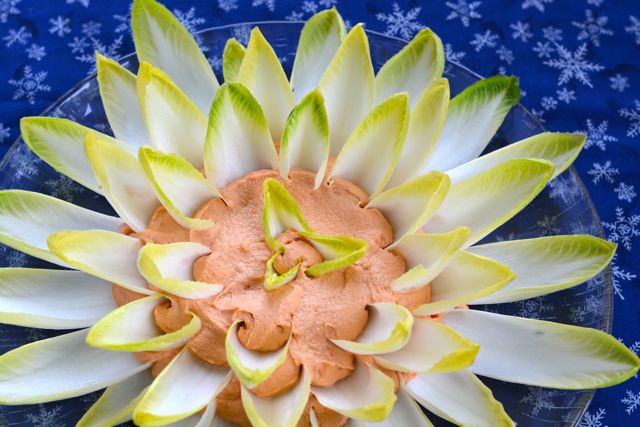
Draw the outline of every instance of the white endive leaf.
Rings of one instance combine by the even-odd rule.
[[[148,282],[170,294],[189,299],[199,299],[211,297],[219,293],[222,289],[222,285],[195,281],[193,277],[193,265],[197,259],[212,252],[208,247],[192,242],[181,242],[169,244],[145,244],[138,253],[138,269],[141,274]]]
[[[595,276],[609,264],[615,252],[616,244],[588,235],[568,235],[566,236],[555,236],[533,239],[499,242],[469,248],[469,252],[494,259],[508,266],[517,275],[515,280],[495,293],[471,302],[475,304],[487,304],[509,302],[527,299],[562,290],[583,283]]]
[[[448,175],[435,171],[426,174],[387,190],[376,196],[370,201],[367,207],[379,209],[392,226],[394,234],[394,242],[386,248],[391,249],[395,247],[403,237],[414,233],[426,223],[436,211],[445,198],[450,186],[450,181]]]
[[[49,329],[75,329],[91,326],[99,319],[116,308],[112,295],[111,284],[79,271],[15,268],[0,268],[0,322],[29,327]]]
[[[317,90],[309,93],[291,112],[284,130],[280,146],[280,173],[283,178],[288,178],[290,169],[298,168],[317,173],[314,188],[318,188],[322,182],[325,174],[330,152],[328,119],[322,95]]]
[[[253,171],[264,169],[278,169],[277,153],[269,132],[264,114],[260,105],[247,89],[237,83],[225,83],[220,88],[216,95],[210,112],[204,152],[204,164],[207,178],[213,182],[218,188],[223,188],[231,182]]]
[[[542,190],[550,179],[553,173],[553,164],[547,161],[522,159],[508,161],[484,172],[451,186],[449,193],[434,216],[422,229],[428,233],[434,233],[445,232],[459,226],[466,226],[470,228],[471,232],[466,245],[470,245],[478,241],[510,219],[532,201]]]
[[[434,152],[424,171],[437,170],[446,171],[471,160],[480,155],[502,123],[509,110],[517,104],[520,98],[520,91],[517,78],[498,75],[478,81],[451,100],[448,110],[443,129]]]
[[[460,426],[514,427],[514,423],[505,411],[501,403],[494,398],[491,390],[487,387],[473,374],[467,370],[460,370],[455,372],[421,374],[406,383],[405,388],[414,399],[435,414]]]
[[[370,56],[368,40],[361,23],[352,28],[340,45],[321,78],[318,87],[324,98],[327,111],[329,124],[332,156],[337,156],[351,134],[369,111],[372,105],[374,94],[374,74]]]
[[[227,39],[223,53],[222,62],[223,74],[225,82],[232,82],[237,81],[238,73],[246,52],[246,48],[234,38]]]
[[[264,235],[268,246],[281,253],[284,249],[283,245],[275,239],[279,234],[288,229],[294,229],[298,231],[307,231],[312,230],[306,221],[300,208],[297,203],[282,184],[278,181],[272,178],[268,178],[263,182],[264,204],[262,222]]]
[[[116,138],[135,147],[139,147],[149,143],[149,139],[142,114],[136,88],[137,80],[135,75],[123,67],[116,61],[96,53],[97,80],[99,84],[100,96],[111,128]]]
[[[298,234],[308,240],[322,256],[324,261],[314,265],[305,270],[306,275],[312,277],[318,277],[331,272],[344,269],[357,261],[366,254],[368,247],[367,241],[347,236],[338,236],[322,235],[311,232],[300,231]]]
[[[345,426],[348,427],[421,427],[433,427],[433,425],[425,415],[420,407],[412,397],[401,387],[396,393],[397,399],[390,414],[381,422],[368,423],[353,419],[350,419]]]
[[[168,424],[163,424],[164,426],[171,427],[237,427],[237,424],[232,424],[221,418],[215,416],[216,408],[216,403],[213,399],[206,407],[204,411],[200,410],[201,414],[197,413],[188,417]]]
[[[366,325],[355,341],[331,339],[334,344],[354,354],[370,355],[390,353],[399,350],[408,343],[411,337],[411,333],[414,320],[413,316],[410,311],[401,305],[397,304],[380,302],[368,305],[368,317]]]
[[[136,53],[140,63],[147,62],[164,70],[179,87],[200,109],[205,115],[208,111],[218,86],[218,82],[206,58],[189,32],[171,12],[154,0],[134,0],[133,4],[131,21]]]
[[[85,151],[95,175],[107,199],[118,214],[132,229],[139,232],[145,230],[148,222],[154,212],[160,204],[151,185],[147,180],[136,156],[116,145],[95,135],[87,134],[85,145]]]
[[[528,319],[472,310],[453,310],[444,316],[443,321],[463,335],[480,345],[480,351],[471,369],[477,374],[506,381],[551,388],[572,389],[586,389],[608,387],[624,381],[636,374],[640,368],[640,359],[626,347],[610,335],[598,330],[532,319]]]
[[[137,261],[138,253],[143,244],[137,238],[118,233],[99,230],[88,230],[86,231],[65,231],[50,235],[48,239],[48,248],[56,255],[75,268],[138,293],[153,294],[154,292],[149,289],[144,279],[137,270]]]
[[[90,229],[102,229],[116,231],[125,225],[119,218],[104,215],[43,194],[19,190],[2,190],[0,194],[0,243],[11,247],[28,254],[62,266],[69,266],[48,250],[47,239],[50,234],[69,229],[85,230]]]
[[[353,182],[359,186],[371,196],[377,195],[383,189],[390,178],[401,153],[405,138],[409,119],[408,98],[407,94],[396,94],[372,109],[349,137],[336,158],[330,177],[337,176]]]
[[[28,404],[49,402],[87,394],[123,380],[139,372],[148,368],[149,364],[141,364],[134,355],[126,353],[115,353],[90,347],[84,344],[88,329],[75,332],[31,343],[8,352],[0,356],[0,404],[7,405]]]

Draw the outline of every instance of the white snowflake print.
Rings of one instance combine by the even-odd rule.
[[[550,96],[546,96],[541,99],[541,106],[544,110],[548,111],[555,110],[557,107],[558,103],[554,98]]]
[[[211,66],[213,70],[218,72],[222,70],[223,62],[221,57],[217,55],[214,56],[208,59],[208,61]]]
[[[571,90],[568,90],[567,88],[563,88],[561,89],[556,91],[557,96],[559,101],[561,101],[567,104],[571,103],[572,101],[576,100],[576,98],[575,91]]]
[[[544,110],[541,111],[536,109],[537,108],[531,108],[530,112],[539,122],[543,123],[547,122],[546,121],[544,117]]]
[[[543,38],[553,43],[556,43],[562,41],[563,36],[562,35],[562,30],[558,28],[551,26],[549,26],[542,29],[543,34]]]
[[[576,181],[575,175],[570,175],[566,176],[560,175],[548,184],[550,191],[549,196],[553,199],[561,199],[566,203],[571,204],[581,197],[582,193],[580,187]]]
[[[75,196],[84,193],[84,188],[78,185],[72,180],[66,176],[62,175],[48,180],[44,182],[49,194],[57,198],[67,200],[65,201],[73,202]]]
[[[588,175],[592,176],[592,183],[597,184],[602,180],[606,181],[610,183],[614,183],[616,177],[619,173],[619,169],[612,167],[611,161],[607,161],[603,164],[596,162],[593,163],[593,167],[588,171]]]
[[[634,185],[628,185],[624,182],[620,182],[618,186],[614,190],[617,195],[619,200],[623,200],[631,203],[636,196],[637,196]]]
[[[22,0],[0,0],[0,23],[6,23],[8,19],[9,15],[16,15],[20,13],[20,10],[16,7]]]
[[[303,19],[304,15],[302,12],[300,12],[292,10],[289,15],[286,16],[285,19],[291,21],[300,21]]]
[[[237,39],[239,43],[240,43],[246,46],[248,43],[251,31],[251,26],[247,24],[242,24],[244,25],[235,26],[233,30],[233,37]]]
[[[559,390],[541,388],[538,387],[528,386],[528,394],[523,397],[520,401],[520,403],[527,403],[532,405],[531,411],[531,415],[535,416],[539,414],[541,410],[545,409],[546,410],[552,409],[556,406],[552,399],[559,394]]]
[[[27,53],[27,57],[31,59],[34,59],[38,61],[42,60],[46,55],[46,50],[44,46],[41,46],[34,43],[33,43],[24,51]]]
[[[600,46],[600,36],[613,35],[613,32],[605,27],[608,22],[608,17],[604,16],[597,17],[593,11],[589,9],[585,11],[585,20],[581,22],[573,21],[572,25],[580,30],[577,36],[577,40],[581,41],[584,40],[588,40],[596,46]]]
[[[13,171],[14,182],[19,182],[24,178],[32,178],[38,175],[39,171],[39,165],[42,161],[39,157],[33,156],[25,144],[19,146],[16,152],[16,157],[17,161],[14,164],[15,168]]]
[[[558,57],[544,62],[545,65],[560,70],[558,85],[565,84],[574,79],[591,88],[593,87],[588,72],[597,72],[605,69],[601,65],[590,62],[584,57],[587,52],[587,48],[586,44],[582,44],[575,52],[572,52],[562,45],[556,45],[556,52]]]
[[[640,19],[636,18],[636,17],[632,15],[628,17],[630,18],[631,25],[625,27],[625,31],[634,35],[635,37],[635,43],[640,46]]]
[[[450,43],[446,43],[444,46],[444,52],[446,61],[445,62],[453,61],[454,62],[459,62],[465,57],[466,53],[461,51],[455,51]]]
[[[88,37],[94,37],[100,35],[102,26],[102,24],[94,21],[89,21],[87,22],[82,24],[81,28],[81,32]]]
[[[481,5],[482,1],[475,1],[469,2],[466,0],[457,0],[455,3],[450,1],[446,1],[446,6],[452,10],[447,17],[447,20],[460,19],[463,26],[468,27],[472,19],[480,19],[482,16],[476,9]]]
[[[227,12],[238,8],[238,3],[237,5],[238,0],[218,0],[218,7],[224,11]]]
[[[416,20],[421,10],[419,6],[404,12],[395,1],[392,6],[392,12],[387,14],[379,13],[375,16],[378,20],[386,24],[385,34],[392,35],[398,35],[405,39],[410,39],[416,33],[421,30],[423,26]]]
[[[8,34],[2,38],[4,39],[6,47],[10,47],[16,43],[21,45],[25,45],[32,36],[32,34],[23,26],[18,29],[9,29]]]
[[[553,0],[523,0],[522,3],[522,9],[527,9],[531,7],[535,8],[536,9],[541,12],[545,12],[545,4],[549,4],[553,3]]]
[[[26,418],[30,423],[31,427],[61,427],[64,425],[56,420],[62,408],[61,406],[56,406],[50,409],[45,408],[43,404],[39,405],[39,409],[38,413],[34,415],[30,413],[26,414]]]
[[[43,84],[48,74],[46,71],[40,71],[34,74],[31,66],[26,65],[24,69],[22,78],[18,79],[11,79],[7,82],[15,88],[13,96],[14,100],[25,98],[30,104],[34,104],[36,97],[39,92],[48,92],[52,89],[49,85]]]
[[[79,3],[80,4],[86,8],[88,8],[90,4],[90,0],[66,0],[66,3],[69,4]]]
[[[85,49],[89,46],[89,41],[88,43],[86,37],[74,37],[73,41],[68,43],[68,46],[72,49],[72,53],[84,53]]]
[[[474,34],[474,39],[470,43],[474,48],[475,51],[478,52],[486,47],[495,47],[499,39],[499,35],[493,34],[491,30],[486,30],[484,34],[478,33]]]
[[[302,11],[308,14],[313,14],[317,12],[319,7],[317,3],[314,1],[308,0],[303,2],[301,7]]]
[[[580,130],[576,132],[581,133],[588,135],[584,149],[588,149],[593,146],[599,147],[604,152],[606,149],[606,144],[609,142],[616,142],[617,138],[607,134],[608,126],[608,121],[602,121],[599,125],[595,126],[590,118],[586,120],[587,130]]]
[[[514,59],[514,55],[512,51],[505,46],[503,44],[496,52],[500,60],[504,61],[508,64],[512,63]]]
[[[252,5],[254,7],[256,7],[262,5],[266,6],[269,10],[273,12],[275,9],[275,0],[253,0]]]
[[[630,251],[632,248],[632,241],[634,237],[640,236],[640,215],[634,214],[627,216],[621,207],[616,207],[616,220],[613,222],[607,222],[603,221],[604,228],[609,231],[608,235],[608,239],[614,242],[620,243],[625,249]]]
[[[628,282],[633,280],[638,276],[620,267],[617,263],[617,253],[615,253],[611,263],[612,279],[614,292],[621,300],[625,299],[622,290],[623,282]]]
[[[640,405],[640,392],[636,393],[626,389],[625,397],[621,399],[621,403],[627,405],[625,410],[630,416]]]
[[[634,100],[634,109],[627,108],[623,108],[618,111],[619,115],[624,118],[628,119],[630,123],[626,133],[627,137],[635,137],[640,135],[640,101]]]
[[[550,58],[551,54],[553,53],[555,49],[549,44],[551,43],[547,41],[545,42],[536,42],[536,46],[532,48],[534,52],[536,52],[539,58]]]
[[[129,8],[128,14],[123,15],[119,14],[115,14],[111,17],[117,22],[117,26],[116,26],[114,31],[117,33],[126,32],[131,32],[130,21],[131,23],[131,8]]]
[[[605,1],[603,0],[587,0],[587,4],[592,5],[598,7]]]
[[[635,341],[629,348],[634,354],[639,355],[640,353],[640,341]]]
[[[10,138],[10,134],[11,128],[4,125],[5,124],[0,122],[0,143],[2,143],[9,138]]]
[[[602,424],[606,412],[604,408],[599,408],[596,412],[592,413],[589,411],[586,412],[577,427],[607,427]]]
[[[609,78],[610,84],[611,89],[615,90],[619,92],[623,92],[628,88],[630,87],[628,80],[628,77],[623,76],[619,73]]]
[[[48,22],[52,25],[49,29],[49,33],[54,34],[60,37],[62,37],[71,32],[71,30],[69,27],[70,22],[70,18],[65,18],[59,15],[55,18],[50,18]]]
[[[540,297],[517,302],[520,307],[519,308],[517,316],[535,319],[541,319],[546,318],[547,314],[552,313],[555,309],[554,305],[544,302],[546,297]],[[512,240],[513,238],[508,239]]]
[[[119,51],[122,46],[124,36],[120,35],[109,44],[108,45],[96,38],[91,38],[90,43],[82,38],[71,43],[69,45],[73,50],[79,54],[74,58],[82,63],[90,64],[87,74],[91,74],[96,71],[95,56],[96,51],[105,56],[117,59],[120,55]],[[90,47],[90,50],[82,50],[86,42],[86,47]]]
[[[518,21],[513,24],[510,24],[510,28],[513,30],[512,35],[514,39],[518,40],[518,39],[524,42],[528,42],[528,41],[533,35],[530,29],[530,24],[521,22],[522,21]]]
[[[191,7],[187,12],[183,12],[178,9],[174,9],[173,11],[176,17],[180,22],[192,35],[202,51],[206,53],[209,49],[203,43],[202,37],[198,34],[196,34],[199,29],[198,26],[207,23],[205,19],[200,17],[196,17],[196,11],[195,7]]]
[[[558,225],[558,220],[556,216],[550,216],[545,215],[544,217],[536,222],[537,227],[541,228],[540,237],[547,236],[551,236],[556,235],[560,233],[560,228],[556,225]]]

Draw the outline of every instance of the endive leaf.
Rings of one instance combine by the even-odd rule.
[[[46,329],[73,329],[91,326],[100,318],[115,309],[110,283],[77,271],[18,268],[0,268],[0,322],[9,324]]]
[[[355,341],[333,339],[331,340],[335,345],[355,354],[370,355],[390,353],[399,350],[409,342],[414,321],[413,317],[410,311],[401,305],[389,303],[375,303],[368,305],[368,318],[366,326]]]
[[[222,418],[215,416],[216,408],[216,403],[214,399],[207,405],[205,410],[178,421],[173,422],[169,424],[163,424],[172,427],[236,427],[236,424],[232,424]]]
[[[254,171],[264,169],[278,169],[278,163],[276,151],[261,106],[246,88],[236,83],[224,83],[216,94],[210,113],[204,152],[205,171],[208,178],[219,188],[223,188],[232,181]]]
[[[223,74],[225,82],[233,82],[237,80],[238,73],[246,52],[245,47],[234,38],[231,38],[226,41],[222,59],[223,65]]]
[[[442,132],[434,152],[425,170],[437,170],[446,171],[475,158],[483,151],[502,123],[509,110],[517,104],[520,98],[520,90],[516,77],[494,76],[475,83],[451,100]]]
[[[211,220],[193,218],[200,207],[210,200],[220,196],[216,188],[195,168],[186,159],[174,154],[164,154],[147,147],[142,147],[139,152],[139,160],[146,177],[153,187],[158,198],[162,204],[176,221],[185,228],[204,229],[211,227],[215,224]]]
[[[282,252],[284,248],[281,243],[275,240],[278,235],[284,231],[292,228],[299,231],[310,231],[311,229],[306,221],[300,208],[297,203],[282,184],[273,178],[268,178],[263,182],[264,204],[262,222],[264,235],[269,247],[277,251]]]
[[[85,344],[87,329],[55,337],[42,340],[19,347],[0,356],[0,403],[4,405],[29,404],[49,402],[87,394],[123,380],[139,372],[148,368],[149,364],[142,364],[130,353],[115,353],[90,347]]]
[[[403,388],[399,388],[396,393],[397,399],[390,414],[382,422],[369,423],[351,419],[347,422],[346,427],[398,427],[402,426],[421,427],[433,427],[433,424],[427,418],[418,404],[408,394]],[[317,425],[313,427],[319,427]]]
[[[469,252],[494,259],[510,267],[517,276],[515,280],[495,293],[472,302],[475,304],[487,304],[509,302],[531,298],[569,288],[589,280],[605,268],[611,260],[615,252],[616,244],[588,235],[569,235],[567,236],[555,236],[532,239],[493,243],[469,248]]]
[[[322,235],[311,232],[306,232],[302,231],[297,233],[307,239],[323,257],[324,262],[316,264],[306,269],[305,274],[311,277],[318,277],[331,272],[344,269],[357,261],[366,254],[368,247],[367,241],[347,236],[336,236]]]
[[[301,260],[298,260],[297,264],[283,274],[278,274],[273,265],[275,261],[281,254],[277,252],[267,261],[264,284],[266,290],[275,290],[289,283],[295,279],[299,270],[301,264]]]
[[[325,174],[330,151],[328,119],[322,95],[317,90],[309,93],[291,112],[284,130],[280,146],[279,158],[280,162],[280,173],[283,178],[288,178],[290,169],[297,168],[316,172],[316,176],[314,188],[318,188],[322,182]]]
[[[371,108],[374,94],[374,75],[369,50],[368,40],[361,23],[352,28],[340,45],[327,68],[324,72],[319,82],[318,87],[324,98],[327,111],[329,124],[332,156],[337,156],[351,134]]]
[[[19,190],[2,190],[0,194],[0,243],[4,244],[28,254],[62,266],[69,266],[49,250],[47,244],[47,238],[50,234],[67,229],[101,229],[117,231],[125,224],[118,218],[104,215],[43,194]]]
[[[169,244],[145,244],[138,253],[138,269],[140,273],[148,282],[170,294],[189,299],[199,299],[211,297],[219,293],[222,289],[222,285],[195,281],[193,277],[193,265],[197,259],[210,253],[211,249],[200,244],[191,242],[181,242]]]
[[[396,94],[372,109],[350,136],[339,153],[330,176],[337,176],[353,182],[358,185],[370,195],[375,195],[383,189],[390,178],[401,153],[405,138],[409,119],[408,98],[407,94]]]
[[[200,109],[205,115],[208,111],[213,97],[218,87],[218,82],[206,58],[188,31],[169,10],[154,0],[134,0],[132,11],[132,29],[137,56],[140,62],[148,62],[157,67],[163,69],[180,88]]]
[[[510,219],[532,201],[542,190],[553,174],[553,164],[547,161],[522,159],[508,161],[470,178],[451,186],[449,193],[434,216],[422,229],[427,233],[448,231],[459,226],[467,226],[472,230],[466,245],[470,245],[478,241]]]
[[[252,31],[244,58],[237,75],[237,81],[246,87],[254,96],[262,108],[272,137],[276,141],[280,141],[284,125],[288,115],[295,103],[295,99],[287,77],[274,51],[257,26]]]

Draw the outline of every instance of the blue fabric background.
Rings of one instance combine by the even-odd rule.
[[[318,10],[336,5],[348,23],[365,22],[366,28],[408,39],[424,26],[430,26],[444,41],[448,58],[459,62],[485,76],[499,73],[519,75],[523,92],[522,102],[552,131],[580,131],[588,134],[587,146],[575,164],[597,207],[609,239],[619,243],[618,254],[613,263],[616,299],[614,335],[638,353],[640,349],[640,265],[637,261],[640,244],[640,206],[637,194],[640,186],[640,0],[453,0],[446,1],[330,0],[165,0],[165,4],[193,31],[229,23],[263,20],[305,19]],[[94,49],[114,58],[133,51],[129,25],[129,0],[0,0],[0,155],[4,154],[19,134],[19,117],[38,114],[77,82],[94,71]],[[584,427],[640,425],[640,379],[634,378],[627,383],[598,392],[580,425]],[[43,415],[32,423],[38,426],[56,426],[55,416]]]

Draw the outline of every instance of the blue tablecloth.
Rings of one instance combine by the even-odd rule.
[[[229,23],[263,20],[302,20],[321,9],[336,5],[349,23],[366,22],[366,28],[409,39],[426,24],[435,30],[445,42],[447,57],[463,64],[483,75],[514,74],[520,77],[524,104],[552,131],[583,131],[589,135],[586,147],[575,165],[585,181],[604,224],[608,239],[619,243],[618,255],[613,264],[616,299],[614,335],[638,353],[640,349],[640,264],[636,259],[640,246],[640,164],[640,0],[458,0],[422,2],[418,1],[288,0],[166,0],[165,2],[192,31]],[[129,25],[129,0],[0,0],[0,154],[4,154],[19,133],[19,117],[38,114],[78,81],[94,71],[94,50],[115,58],[133,51]],[[580,426],[625,426],[640,423],[640,380],[635,378],[624,384],[598,392]],[[56,414],[44,414],[33,425],[56,426]]]

